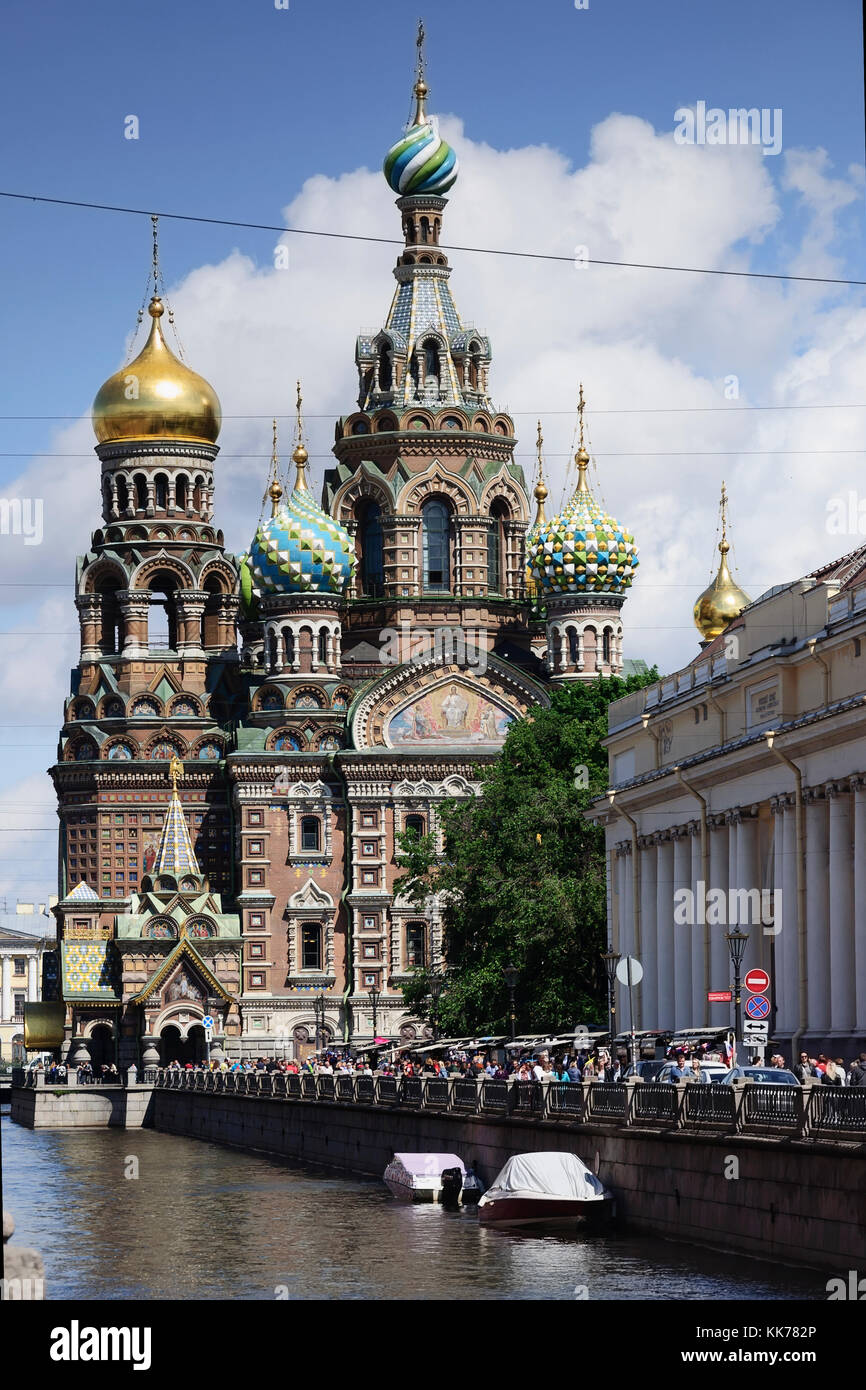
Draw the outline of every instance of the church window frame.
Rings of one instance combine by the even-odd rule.
[[[453,521],[453,513],[447,501],[443,497],[436,496],[427,500],[421,507],[422,553],[422,567],[423,587],[424,593],[451,593],[451,552]]]
[[[321,972],[323,968],[323,924],[319,921],[300,921],[299,926],[299,959],[301,972]]]

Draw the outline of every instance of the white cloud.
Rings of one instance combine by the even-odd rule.
[[[764,281],[565,264],[454,251],[452,286],[461,313],[489,333],[494,346],[493,395],[517,415],[520,460],[531,474],[536,414],[542,414],[552,493],[557,499],[572,441],[578,378],[584,380],[600,485],[609,508],[634,529],[643,560],[625,611],[626,651],[673,670],[697,651],[690,608],[711,573],[719,483],[728,482],[740,583],[754,595],[855,544],[825,532],[826,500],[857,484],[863,456],[816,452],[861,447],[863,415],[858,411],[737,412],[738,405],[859,401],[866,367],[866,315],[860,292]],[[825,150],[791,150],[777,169],[752,146],[682,146],[638,117],[615,113],[594,128],[587,166],[575,170],[549,146],[500,151],[468,139],[455,118],[442,119],[442,133],[458,147],[463,168],[445,216],[444,244],[545,251],[570,258],[579,243],[595,258],[739,269],[774,267],[802,274],[838,274],[837,219],[862,190],[863,170],[834,174]],[[239,252],[193,271],[171,294],[188,361],[217,387],[225,415],[217,473],[217,517],[230,547],[242,549],[253,532],[265,483],[270,445],[269,420],[238,417],[293,414],[295,377],[302,377],[316,484],[329,464],[334,418],[354,408],[357,388],[353,357],[356,332],[383,322],[392,294],[397,246],[288,235],[289,270],[276,269],[265,237],[258,266]],[[72,591],[74,558],[99,522],[98,472],[88,420],[58,431],[52,450],[90,456],[71,460],[35,458],[12,492],[45,498],[45,543],[15,551],[18,580],[70,582],[68,594],[19,624],[50,631],[76,628]],[[379,172],[361,169],[336,179],[312,176],[285,210],[288,225],[398,239],[400,220]],[[58,640],[42,649],[37,706],[59,719],[73,643]],[[25,669],[33,654],[23,641],[11,644],[0,682],[7,710],[28,696]],[[93,344],[104,377],[119,366],[121,344]],[[730,373],[739,377],[740,400],[726,402],[723,385]],[[661,406],[679,407],[681,413],[605,414]],[[290,422],[281,429],[282,453],[291,452]]]

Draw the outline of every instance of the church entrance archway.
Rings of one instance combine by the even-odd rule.
[[[98,1074],[103,1064],[110,1066],[115,1060],[115,1048],[113,1030],[110,1024],[98,1024],[93,1028],[88,1041],[92,1067],[95,1074]]]

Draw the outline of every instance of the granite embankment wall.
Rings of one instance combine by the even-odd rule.
[[[12,1091],[11,1120],[30,1128],[103,1128],[107,1126],[135,1129],[151,1122],[153,1088],[149,1086],[88,1086],[51,1088],[50,1084],[44,1087],[14,1087]]]
[[[632,1229],[778,1260],[840,1271],[861,1267],[866,1249],[866,1155],[863,1144],[675,1132],[598,1123],[568,1126],[512,1117],[465,1116],[364,1105],[155,1090],[148,1122],[162,1131],[380,1178],[393,1151],[454,1151],[489,1183],[512,1153],[570,1149],[592,1166],[617,1198],[618,1214]]]

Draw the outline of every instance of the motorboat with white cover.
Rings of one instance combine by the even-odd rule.
[[[384,1174],[384,1180],[392,1193],[403,1200],[418,1202],[457,1202],[462,1199],[464,1205],[478,1200],[483,1188],[474,1173],[467,1171],[461,1159],[453,1153],[422,1152],[418,1153],[395,1153]]]
[[[516,1155],[509,1159],[479,1202],[479,1218],[482,1223],[519,1226],[539,1223],[565,1225],[606,1219],[614,1214],[614,1199],[601,1182],[576,1155],[566,1152],[539,1152]]]

